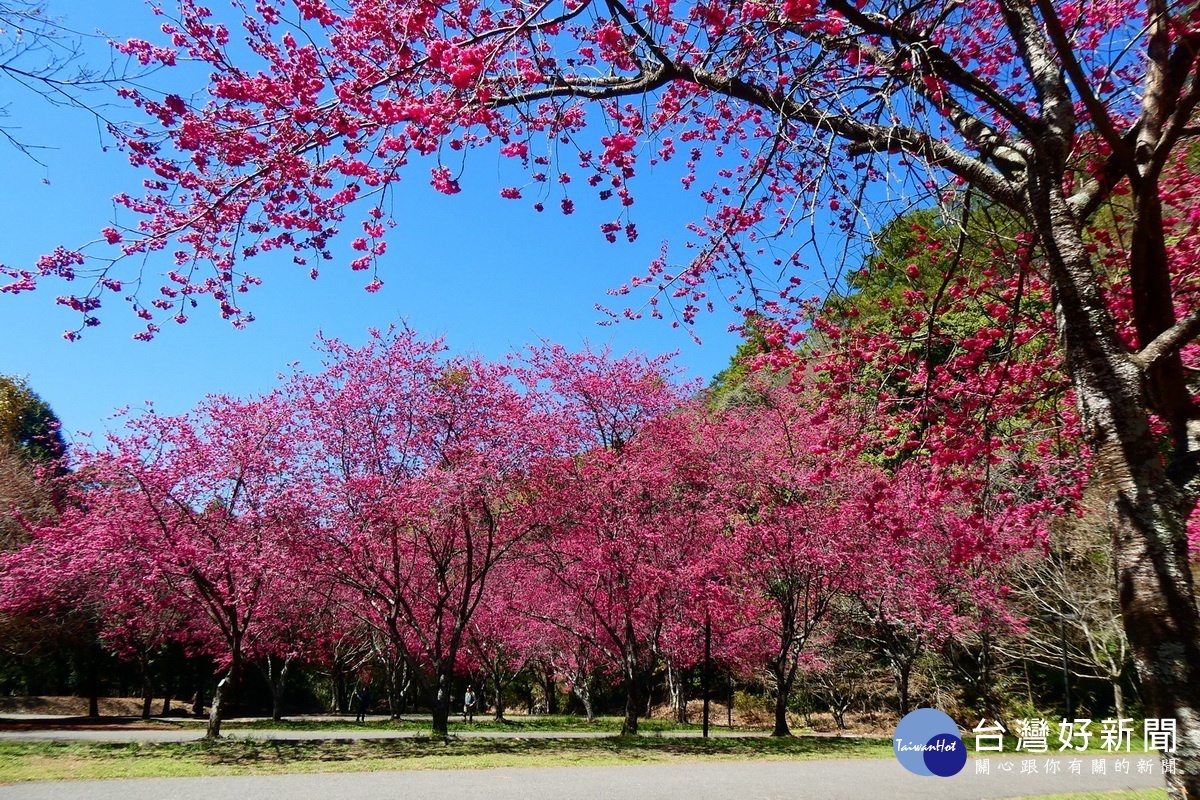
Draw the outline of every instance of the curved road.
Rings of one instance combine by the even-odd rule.
[[[491,800],[790,800],[973,800],[1080,791],[1102,791],[1163,785],[1157,758],[1151,774],[1139,774],[1137,754],[1132,756],[1129,774],[1116,772],[1118,758],[1095,758],[1106,767],[1103,775],[1091,774],[1093,757],[1083,757],[1081,775],[1070,774],[1066,758],[1058,774],[1045,774],[1044,757],[1036,759],[1038,774],[1021,774],[1022,759],[990,758],[990,775],[978,775],[971,760],[961,774],[949,779],[914,777],[893,760],[770,761],[595,767],[527,768],[119,780],[20,784],[0,787],[0,800],[218,800],[229,797],[238,800],[418,800],[463,800],[470,797]]]

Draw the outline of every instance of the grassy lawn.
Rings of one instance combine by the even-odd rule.
[[[587,765],[591,766],[707,760],[794,759],[891,757],[892,749],[888,740],[799,737],[783,740],[763,738],[672,739],[651,736],[635,738],[609,737],[601,739],[472,739],[443,741],[427,739],[379,740],[258,741],[242,739],[211,742],[121,744],[65,742],[0,742],[0,782],[138,777],[171,777],[221,775]]]

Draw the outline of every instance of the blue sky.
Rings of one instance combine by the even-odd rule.
[[[370,278],[334,261],[315,283],[286,259],[255,258],[249,270],[264,280],[243,303],[258,319],[241,332],[220,319],[214,304],[202,304],[183,327],[164,320],[161,333],[149,344],[130,339],[142,325],[118,299],[111,299],[101,314],[102,324],[73,344],[60,338],[64,329],[77,326],[77,316],[53,303],[68,287],[50,282],[34,293],[0,297],[0,334],[9,345],[0,357],[0,373],[24,375],[58,413],[67,432],[104,429],[114,409],[151,400],[164,412],[184,411],[210,392],[243,394],[267,389],[291,361],[316,366],[313,342],[318,331],[352,341],[364,340],[367,329],[403,320],[425,335],[444,334],[452,349],[495,357],[543,337],[577,348],[584,341],[655,353],[679,350],[688,374],[708,378],[724,367],[738,340],[726,327],[737,317],[727,304],[701,319],[697,331],[704,344],[698,347],[684,330],[650,318],[601,328],[594,305],[611,299],[604,293],[640,273],[665,240],[682,246],[686,222],[703,212],[697,194],[680,192],[673,168],[638,175],[635,214],[642,235],[636,244],[604,242],[598,225],[607,217],[586,200],[586,189],[573,195],[580,209],[569,218],[557,213],[557,195],[549,197],[545,214],[530,210],[535,198],[512,202],[498,197],[501,160],[494,152],[479,152],[468,165],[461,194],[447,198],[428,187],[428,173],[417,167],[405,178],[396,199],[398,228],[391,232],[381,274],[386,286],[374,295],[362,290]],[[5,233],[0,239],[0,263],[22,267],[59,244],[75,246],[93,239],[113,216],[112,195],[121,191],[136,192],[142,178],[116,151],[105,152],[95,119],[78,110],[52,108],[40,99],[6,85],[9,118],[2,121],[18,139],[49,148],[37,152],[41,165],[0,144],[0,167],[5,177],[0,213]],[[98,3],[52,0],[49,8],[78,30],[153,39],[157,21],[139,0]],[[166,259],[146,265],[147,280],[154,290]],[[103,47],[94,47],[90,59],[100,65],[107,57]],[[132,111],[115,108],[106,113],[131,119]],[[631,299],[634,306],[649,300],[648,292]]]

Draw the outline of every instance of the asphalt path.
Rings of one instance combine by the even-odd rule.
[[[973,800],[1083,791],[1104,791],[1162,786],[1162,776],[1156,759],[1152,774],[1139,774],[1134,756],[1129,773],[1117,772],[1117,759],[1111,757],[1083,758],[1080,774],[1071,774],[1065,763],[1057,774],[1046,774],[1042,758],[1035,759],[1039,774],[1022,774],[1023,759],[989,758],[989,775],[977,774],[973,759],[959,775],[948,779],[910,775],[894,760],[763,761],[596,767],[528,768],[186,778],[27,783],[0,787],[0,800],[221,800],[228,797],[238,800],[416,800],[462,800],[475,797],[490,800],[785,800]],[[1092,774],[1092,761],[1104,762],[1105,775]]]

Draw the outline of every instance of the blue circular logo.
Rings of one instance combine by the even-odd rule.
[[[893,738],[894,752],[899,762],[910,772],[918,775],[948,777],[955,775],[963,769],[967,759],[966,747],[959,734],[957,725],[948,715],[935,709],[918,709],[905,716],[898,725]]]

